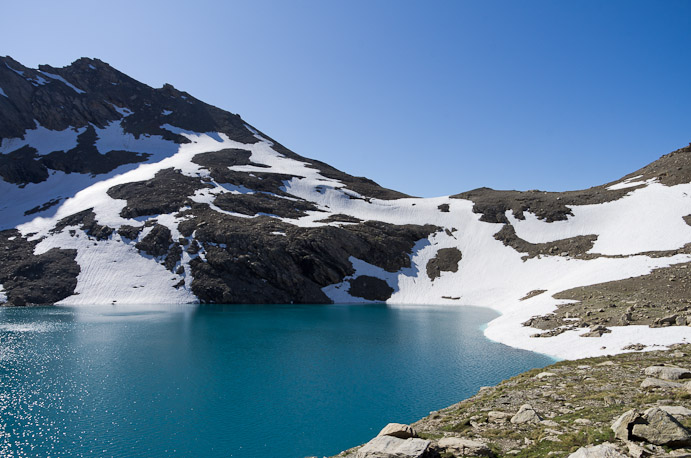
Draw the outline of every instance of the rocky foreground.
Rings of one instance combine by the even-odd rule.
[[[365,445],[342,452],[338,458],[421,458],[474,456],[559,457],[579,458],[594,457],[620,458],[667,457],[691,457],[691,345],[680,345],[666,351],[644,352],[560,362],[545,368],[528,371],[492,387],[483,387],[475,396],[442,410],[431,412],[429,416],[411,425],[391,423]]]

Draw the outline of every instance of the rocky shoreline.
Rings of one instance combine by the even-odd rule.
[[[691,457],[691,345],[676,345],[667,350],[623,354],[559,362],[544,368],[527,371],[492,387],[484,387],[475,395],[459,403],[438,411],[410,425],[391,423],[367,444],[344,451],[335,457],[341,458],[421,458],[475,456],[497,457],[512,456],[521,458],[540,457],[566,457],[573,458],[596,457],[620,458],[669,457]]]

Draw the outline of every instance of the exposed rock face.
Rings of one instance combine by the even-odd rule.
[[[352,296],[359,297],[369,300],[376,301],[384,301],[388,299],[395,290],[389,286],[387,282],[381,279],[374,277],[363,275],[350,280],[349,281],[350,287],[348,291]]]
[[[462,252],[456,248],[443,248],[437,251],[437,255],[428,262],[426,268],[428,277],[433,280],[441,276],[441,272],[458,272],[458,264],[462,258]]]
[[[113,198],[127,201],[127,205],[121,210],[120,215],[124,218],[132,218],[176,212],[184,206],[193,204],[189,197],[199,190],[208,186],[196,178],[187,176],[171,168],[157,172],[154,178],[149,180],[118,185],[108,189],[108,195]]]
[[[0,283],[6,292],[8,305],[22,306],[29,304],[51,304],[59,301],[74,293],[80,268],[75,259],[76,250],[63,250],[54,248],[40,255],[34,255],[35,242],[30,242],[22,238],[17,230],[0,231],[0,253],[4,253],[3,260],[0,264]]]

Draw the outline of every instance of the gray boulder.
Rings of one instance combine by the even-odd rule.
[[[659,406],[660,409],[666,412],[671,415],[677,419],[681,418],[690,417],[691,415],[691,409],[687,408],[683,406]],[[651,409],[648,409],[645,413],[647,414]]]
[[[615,434],[615,437],[623,441],[628,441],[631,437],[631,431],[634,423],[644,423],[642,415],[634,409],[632,409],[622,414],[616,421],[615,421],[611,427]]]
[[[609,443],[604,443],[596,446],[588,446],[579,448],[576,452],[572,453],[568,458],[627,458],[626,456],[617,450],[613,444]]]
[[[401,439],[405,439],[417,437],[417,434],[414,429],[410,426],[405,424],[395,423],[389,423],[379,432],[378,436],[391,436],[396,437]]]
[[[683,386],[681,383],[665,380],[661,380],[656,378],[648,377],[641,383],[640,387],[644,389],[655,388],[662,388],[666,389],[673,388],[679,388]]]
[[[683,368],[667,366],[650,366],[644,370],[645,375],[652,377],[658,378],[659,379],[670,380],[691,379],[691,371]]]
[[[655,407],[646,411],[643,417],[647,424],[634,424],[631,431],[634,438],[637,437],[655,445],[675,447],[679,447],[691,445],[691,433],[671,415],[660,408]]]
[[[494,455],[489,447],[484,443],[480,441],[460,438],[456,437],[446,437],[438,440],[438,446],[447,452],[455,455],[453,456],[485,456],[489,457]]]
[[[426,458],[433,455],[430,447],[431,443],[430,441],[417,438],[402,439],[392,436],[377,436],[371,440],[356,452],[355,458]]]
[[[530,404],[525,404],[520,407],[518,412],[511,418],[510,422],[514,424],[539,423],[542,419],[538,413],[534,409]]]

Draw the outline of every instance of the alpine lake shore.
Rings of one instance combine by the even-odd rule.
[[[461,402],[437,411],[410,425],[394,423],[388,425],[368,443],[342,452],[335,457],[342,458],[446,458],[468,456],[535,458],[539,457],[602,458],[691,457],[691,345],[680,344],[661,351],[632,352],[609,356],[561,361],[544,368],[530,370],[491,387],[482,387],[477,394]]]

